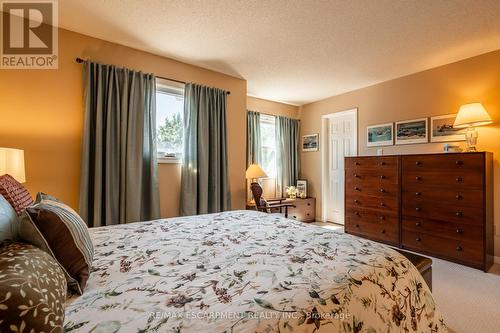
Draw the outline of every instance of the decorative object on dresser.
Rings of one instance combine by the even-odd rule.
[[[465,139],[465,130],[460,128],[455,128],[454,124],[457,114],[450,114],[446,115],[431,117],[431,126],[430,124],[431,132],[431,142],[441,142],[464,141]]]
[[[298,179],[297,182],[297,197],[302,198],[307,198],[307,184],[308,184],[306,179]]]
[[[491,124],[492,120],[488,113],[481,103],[469,103],[471,104],[462,105],[459,110],[458,114],[455,120],[454,125],[455,128],[468,128],[465,135],[467,143],[467,151],[476,151],[476,146],[478,135],[477,131],[475,127],[487,125]]]
[[[271,212],[279,211],[280,213],[284,212],[285,217],[288,217],[288,209],[295,206],[292,202],[288,202],[286,198],[264,199],[262,196],[263,191],[261,186],[257,182],[251,183],[251,188],[252,194],[254,198],[254,203],[247,203],[247,209],[252,208],[256,210],[268,213],[273,213]]]
[[[427,143],[428,141],[428,119],[426,118],[412,120],[396,122],[396,137],[395,141],[396,145],[408,144]]]
[[[390,146],[394,144],[394,130],[393,123],[388,123],[384,124],[367,126],[367,147],[386,146]]]
[[[400,159],[396,156],[379,156],[375,157],[345,157],[345,228],[346,232],[397,246],[400,244],[399,207],[400,196],[399,177],[399,167]]]
[[[371,165],[380,164],[385,157],[346,157],[346,232],[398,246],[412,251],[419,252],[487,271],[493,262],[493,154],[488,152],[456,153],[393,156],[389,157],[400,166],[394,171],[400,176],[392,183],[397,185],[396,191],[401,197],[399,204],[389,209],[393,216],[401,216],[396,220],[386,224],[384,219],[378,221],[366,213],[366,208],[376,202],[372,193],[377,183],[367,180],[380,174],[381,169]],[[400,236],[387,237],[387,228],[401,230]],[[381,230],[386,230],[385,237],[380,236]],[[382,209],[377,207],[377,211],[380,217]],[[380,204],[388,204],[380,199]],[[388,191],[384,186],[381,190]]]
[[[316,208],[315,206],[316,202],[315,198],[309,197],[311,198],[304,198],[288,199],[284,202],[288,203],[292,203],[293,207],[289,208],[288,212],[289,218],[303,222],[315,222],[315,212]]]
[[[319,149],[319,134],[309,134],[311,135],[306,135],[302,136],[302,151],[318,151]]]

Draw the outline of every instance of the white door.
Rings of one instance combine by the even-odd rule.
[[[337,223],[344,224],[344,189],[345,179],[344,156],[350,156],[357,155],[357,109],[327,115],[323,119],[324,134],[326,134],[323,158],[323,183],[324,187],[323,196],[323,220]]]

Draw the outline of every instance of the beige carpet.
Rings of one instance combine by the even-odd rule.
[[[433,295],[442,312],[446,323],[452,333],[489,333],[500,332],[500,265],[494,265],[488,274],[479,270],[433,258]],[[334,230],[343,231],[343,227],[332,223],[316,222],[312,224]]]

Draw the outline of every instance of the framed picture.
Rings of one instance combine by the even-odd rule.
[[[367,126],[367,147],[386,146],[393,145],[394,136],[393,123],[388,123],[384,124]]]
[[[297,197],[302,198],[307,198],[307,180],[305,179],[298,179],[297,182]]]
[[[318,151],[319,149],[319,134],[309,134],[311,135],[306,135],[302,136],[302,151]]]
[[[428,118],[422,118],[413,120],[403,121],[396,122],[396,145],[409,144],[428,143]]]
[[[430,124],[431,132],[431,142],[440,142],[461,141],[465,141],[465,134],[467,130],[463,129],[453,128],[453,125],[457,114],[449,114],[446,115],[431,117],[431,126]]]

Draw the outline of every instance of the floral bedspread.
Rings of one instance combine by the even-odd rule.
[[[68,300],[65,323],[65,332],[197,332],[446,332],[446,326],[429,290],[414,266],[401,255],[386,246],[349,235],[286,219],[278,215],[247,211],[234,211],[222,213],[90,229],[96,252],[92,272],[84,295]]]

